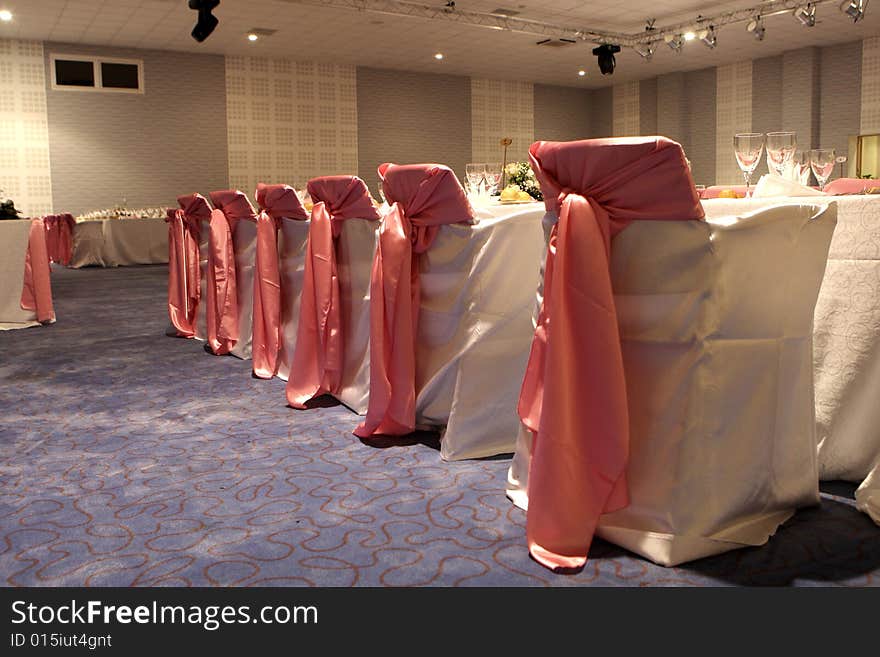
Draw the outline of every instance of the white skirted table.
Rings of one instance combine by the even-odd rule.
[[[814,365],[819,471],[822,480],[846,480],[861,484],[856,493],[857,507],[880,523],[880,380],[880,196],[855,195],[838,197],[723,199],[703,201],[707,217],[714,218],[743,213],[785,203],[836,201],[838,208],[838,223],[832,240],[826,271],[816,307],[814,323]]]
[[[39,323],[34,312],[22,309],[21,302],[25,266],[32,220],[0,220],[0,330],[37,326]]]
[[[69,266],[73,268],[91,266],[111,267],[146,264],[162,264],[168,262],[168,244],[167,225],[163,218],[120,218],[77,221],[74,230],[73,256]]]

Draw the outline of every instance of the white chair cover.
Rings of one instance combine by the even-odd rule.
[[[797,508],[818,502],[812,363],[812,318],[836,217],[835,204],[781,206],[727,221],[693,222],[635,222],[615,238],[612,251],[612,278],[623,348],[631,429],[630,457],[627,473],[631,504],[625,509],[602,517],[597,535],[663,565],[672,565],[741,547],[763,544]],[[530,433],[521,430],[509,477],[508,494],[518,506],[526,507]]]

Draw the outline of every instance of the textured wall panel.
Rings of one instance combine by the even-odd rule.
[[[527,161],[528,148],[534,140],[535,133],[534,114],[534,89],[531,83],[491,80],[471,79],[472,162],[501,162],[502,156],[501,138],[510,137],[513,141],[508,151],[508,161]]]
[[[783,53],[783,82],[781,98],[781,130],[794,130],[797,134],[799,151],[818,147],[819,133],[820,72],[820,48],[803,48]]]
[[[880,133],[880,37],[872,37],[862,41],[861,72],[861,111],[860,124],[861,134],[869,134]]]
[[[862,45],[862,40],[828,47],[821,49],[821,91],[819,145],[824,148],[833,148],[840,154],[848,154],[848,136],[859,134],[863,92],[861,91]],[[880,130],[868,130],[868,132],[880,132]],[[835,178],[839,173],[839,167],[835,172]]]
[[[357,71],[358,125],[358,147],[359,173],[376,195],[378,178],[376,171],[378,165],[386,161],[402,163],[437,162],[450,166],[462,178],[466,163],[472,162],[471,131],[471,83],[468,77],[417,73],[359,67]]]
[[[783,57],[777,56],[753,60],[752,77],[752,131],[763,133],[782,130]],[[762,172],[766,169],[759,165],[758,171]]]
[[[74,54],[141,59],[144,63],[145,94],[109,93],[56,90],[47,91],[54,205],[56,210],[77,213],[114,206],[125,200],[130,207],[176,204],[176,197],[182,193],[206,192],[227,187],[227,142],[223,58],[218,56],[46,43],[46,66],[51,53]]]
[[[570,87],[564,87],[535,84],[534,89],[534,136],[536,140],[559,141],[567,141],[585,139],[592,136],[591,123],[591,91]]]
[[[15,202],[15,206],[26,216],[41,216],[52,212],[52,194],[45,73],[43,46],[40,42],[0,40],[0,127],[0,190]]]
[[[597,138],[613,136],[613,90],[611,86],[591,91],[591,116],[592,136]]]
[[[634,136],[639,135],[641,130],[639,108],[640,103],[639,98],[640,85],[638,81],[634,81],[614,86],[612,91],[613,105],[612,128],[613,136]]]
[[[658,135],[658,80],[657,77],[640,81],[639,96],[640,130],[641,135]]]
[[[333,64],[253,57],[226,57],[226,96],[229,138],[229,185],[251,193],[258,182],[291,184],[299,188],[314,176],[356,173],[358,165],[358,129],[356,79],[355,67]]]
[[[688,134],[686,150],[692,169],[692,174],[696,184],[714,185],[718,158],[733,158],[731,145],[732,141],[732,133],[718,143],[716,100],[717,68],[708,68],[686,73],[684,77],[684,87],[686,95],[686,109],[685,126]]]
[[[733,184],[742,182],[742,176],[732,152],[732,137],[739,132],[750,132],[752,123],[752,61],[746,61],[717,67],[716,72],[716,103],[715,107],[716,121],[715,139],[716,143],[716,171],[715,180],[716,184]],[[693,135],[694,143],[698,143],[697,135]]]

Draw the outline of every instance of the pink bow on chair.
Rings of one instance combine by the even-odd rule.
[[[584,565],[600,515],[629,505],[625,476],[629,441],[628,413],[622,355],[609,268],[612,238],[634,220],[701,220],[704,214],[680,145],[660,136],[566,142],[535,142],[530,149],[531,164],[540,183],[548,212],[558,213],[558,222],[551,233],[544,278],[544,297],[517,408],[521,419],[534,436],[528,486],[527,540],[532,557],[549,568],[575,569]]]
[[[341,382],[344,357],[339,284],[336,261],[336,241],[343,221],[352,218],[380,220],[365,183],[360,178],[352,176],[329,176],[312,179],[308,184],[308,191],[315,204],[312,210],[306,256],[297,339],[287,387],[287,395],[290,406],[302,409],[310,399],[326,393],[337,393]]]
[[[253,322],[253,341],[252,354],[254,375],[260,378],[269,379],[275,376],[278,370],[278,356],[281,344],[281,286],[277,232],[284,218],[300,221],[308,220],[308,216],[293,188],[286,185],[271,185],[259,184],[256,191],[256,198],[261,211],[257,219]]]
[[[20,303],[22,309],[36,313],[37,320],[42,323],[51,322],[55,320],[50,277],[50,263],[44,219],[32,219],[30,227],[28,245],[25,260],[24,279]]]
[[[239,338],[238,315],[238,305],[233,234],[237,222],[242,219],[256,221],[256,214],[243,192],[235,190],[225,190],[209,194],[215,208],[211,213],[210,226],[210,248],[208,274],[207,341],[212,352],[216,355],[228,354],[234,347]]]
[[[472,223],[474,213],[458,180],[448,167],[436,164],[398,165],[384,164],[378,167],[385,194],[392,206],[383,219],[372,272],[370,310],[370,397],[366,420],[353,431],[359,438],[378,434],[403,435],[415,429],[415,384],[416,368],[415,357],[420,298],[419,255],[430,249],[442,224]]]
[[[196,316],[201,294],[201,281],[199,257],[199,249],[201,222],[209,220],[211,211],[207,200],[199,194],[180,196],[178,200],[181,209],[168,209],[166,219],[169,225],[169,268],[168,301],[169,317],[179,336],[189,338],[194,337]]]

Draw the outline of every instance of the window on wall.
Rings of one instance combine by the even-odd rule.
[[[51,87],[56,90],[69,90],[138,93],[144,93],[143,64],[142,60],[134,60],[93,57],[76,55],[51,54],[50,59],[52,80]]]

